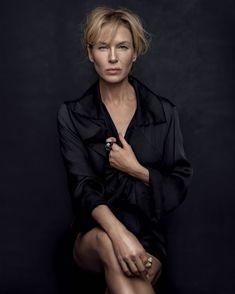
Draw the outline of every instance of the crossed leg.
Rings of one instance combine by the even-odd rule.
[[[79,234],[76,239],[74,246],[73,253],[74,260],[81,269],[97,273],[104,272],[107,286],[106,294],[153,294],[155,293],[152,287],[152,283],[161,275],[161,262],[157,258],[153,257],[153,264],[147,279],[144,274],[139,276],[131,277],[126,276],[123,272],[115,255],[111,241],[107,234],[101,228],[95,228],[83,235]]]

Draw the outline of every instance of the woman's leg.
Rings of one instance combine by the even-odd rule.
[[[73,254],[74,254],[74,258],[79,267],[80,267],[84,270],[95,272],[104,272],[106,280],[107,285],[107,289],[106,294],[139,294],[137,293],[153,294],[154,292],[150,280],[143,276],[141,277],[127,277],[123,272],[118,262],[113,249],[111,240],[106,233],[102,230],[98,228],[94,228],[83,236],[78,236],[75,242]],[[160,269],[154,258],[152,269],[154,274],[155,270],[159,271]]]
[[[100,229],[98,228],[94,228],[88,232],[83,235],[79,233],[74,243],[73,252],[73,256],[74,260],[78,266],[80,268],[86,271],[90,271],[94,273],[100,273],[104,272],[103,263],[102,265],[97,247],[96,236]]]
[[[145,274],[144,274],[140,277],[127,277],[128,281],[131,284],[132,292],[128,292],[131,290],[127,290],[127,292],[119,292],[122,293],[130,293],[141,294],[145,293],[150,294],[155,293],[153,289],[153,285],[156,283],[159,278],[161,274],[161,268],[162,266],[160,261],[155,257],[151,255],[153,258],[153,263],[151,268],[148,272],[147,278]],[[105,294],[110,294],[115,293],[117,292],[113,292],[107,287]]]
[[[149,283],[153,286],[157,281],[159,278],[161,274],[161,270],[162,266],[161,262],[155,257],[152,254],[153,261],[151,269],[149,269],[147,278],[148,282]],[[142,283],[139,282],[139,280],[136,280],[134,284],[133,282],[133,286],[135,290],[135,293],[138,294],[145,293],[143,288]],[[155,293],[154,290],[153,293]]]

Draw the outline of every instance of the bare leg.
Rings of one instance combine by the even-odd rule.
[[[75,242],[74,249],[74,258],[78,265],[82,269],[94,272],[104,272],[106,280],[107,286],[106,294],[139,294],[137,293],[153,294],[154,292],[150,282],[147,278],[143,277],[127,277],[123,272],[118,262],[112,247],[112,243],[108,236],[105,232],[98,228],[94,228],[83,236],[78,236]]]
[[[107,277],[106,279],[107,283],[107,288],[105,294],[123,293],[138,294],[153,294],[155,293],[153,289],[152,285],[156,283],[161,274],[161,263],[158,259],[153,256],[153,264],[151,270],[149,270],[149,275],[147,279],[144,273],[141,277],[127,277],[125,274],[123,278],[123,273],[120,267],[120,271],[121,277],[119,281],[118,282],[119,269],[118,270],[108,268],[109,272],[106,274],[110,274],[110,279],[111,283],[117,283],[115,284],[119,286],[123,281],[123,288],[126,287],[124,292],[119,292],[121,288],[116,290],[118,291],[117,292],[113,291],[111,286],[110,288],[109,286]],[[127,288],[128,283],[130,286],[130,288]],[[113,277],[114,275],[115,279],[114,281]],[[124,279],[125,281],[126,279],[125,284],[124,283]],[[119,264],[118,263],[118,268],[119,268]]]
[[[103,265],[99,256],[98,248],[97,247],[96,237],[97,233],[101,230],[99,228],[95,228],[83,235],[79,234],[78,235],[75,241],[73,251],[73,257],[78,266],[82,269],[86,271],[90,271],[94,273],[100,273],[104,272],[104,270]]]

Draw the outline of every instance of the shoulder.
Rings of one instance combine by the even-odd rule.
[[[83,107],[81,102],[82,102],[85,97],[91,96],[94,92],[94,90],[97,85],[97,81],[94,83],[88,88],[79,96],[76,98],[69,100],[64,101],[60,104],[58,108],[57,115],[58,119],[64,119],[69,118],[71,112],[75,112],[79,111]]]
[[[166,118],[167,121],[171,120],[177,110],[177,108],[175,104],[169,99],[165,97],[158,95],[157,94],[157,98],[160,99],[162,105]]]
[[[166,120],[171,117],[174,112],[176,108],[176,105],[168,98],[159,94],[154,91],[148,86],[146,84],[139,80],[135,77],[131,77],[137,84],[141,92],[148,101],[146,101],[149,105],[151,108],[158,107],[159,110],[161,108],[165,114],[166,118]],[[159,109],[159,105],[161,106]]]

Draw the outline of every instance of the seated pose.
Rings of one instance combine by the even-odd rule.
[[[84,41],[90,61],[93,65],[98,77],[96,82],[77,99],[63,102],[58,111],[58,129],[61,149],[68,176],[68,185],[72,195],[75,217],[72,226],[74,237],[73,257],[80,270],[102,274],[107,282],[106,294],[146,294],[155,293],[153,286],[160,276],[166,261],[166,252],[163,231],[160,224],[161,217],[173,210],[184,200],[192,175],[192,168],[185,155],[177,110],[175,105],[167,99],[156,94],[136,78],[129,73],[138,56],[146,52],[150,43],[139,16],[126,8],[114,9],[107,7],[97,7],[88,15],[84,33]]]

